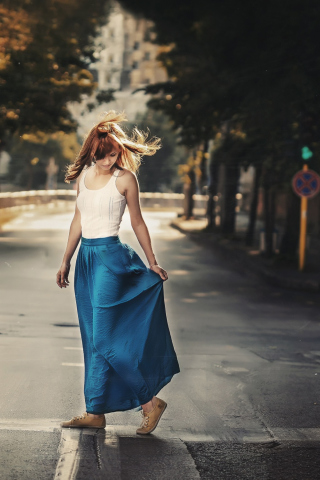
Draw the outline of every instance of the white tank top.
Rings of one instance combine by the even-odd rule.
[[[79,184],[79,193],[76,202],[81,214],[82,237],[87,238],[98,238],[118,235],[120,225],[126,205],[126,197],[121,194],[116,187],[116,183],[120,170],[116,169],[107,184],[103,187],[96,190],[88,189],[85,184],[85,178],[89,169],[94,166],[87,168],[81,177]]]

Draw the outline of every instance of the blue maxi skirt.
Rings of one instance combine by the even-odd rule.
[[[147,267],[135,251],[128,245],[121,242],[118,235],[101,238],[89,239],[82,237],[75,267],[74,286],[84,357],[85,370],[84,375],[84,393],[87,412],[97,414],[134,409],[146,403],[164,387],[180,369],[168,326],[164,301],[163,281],[159,275]]]

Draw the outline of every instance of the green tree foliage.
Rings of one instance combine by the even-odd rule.
[[[163,91],[169,96],[159,99],[163,108],[184,131],[187,137],[194,130],[194,138],[206,139],[208,128],[220,124],[221,120],[232,118],[234,114],[242,116],[244,123],[243,128],[250,136],[261,134],[271,147],[292,137],[290,126],[298,117],[302,109],[308,108],[316,112],[319,106],[318,88],[320,71],[320,59],[317,43],[320,4],[315,0],[307,2],[300,0],[280,2],[273,0],[263,3],[246,0],[239,2],[232,0],[203,0],[182,3],[178,0],[168,2],[139,0],[133,3],[128,0],[120,0],[127,8],[143,14],[154,21],[157,34],[156,42],[172,46],[160,55],[172,81],[148,87],[149,92]],[[261,120],[257,123],[258,116]]]
[[[58,167],[58,181],[63,182],[64,176],[63,172],[65,164],[70,161],[73,161],[80,148],[80,144],[78,143],[76,133],[65,133],[61,131],[51,134],[47,134],[39,132],[36,134],[24,134],[20,139],[16,136],[12,136],[8,145],[12,159],[10,163],[10,168],[9,175],[7,180],[16,185],[22,187],[29,189],[38,189],[44,188],[47,179],[46,168],[49,158],[53,157]]]
[[[88,64],[95,61],[93,41],[99,26],[107,21],[109,1],[87,0],[12,0],[2,2],[0,9],[1,18],[0,27],[0,138],[14,133],[19,134],[41,131],[49,133],[58,131],[73,132],[78,124],[72,117],[67,107],[68,102],[80,101],[83,94],[91,94],[96,85],[91,74],[87,68]]]
[[[149,86],[146,91],[157,95],[151,103],[153,107],[165,111],[173,120],[180,132],[183,143],[193,145],[208,138],[214,138],[223,121],[241,120],[245,135],[244,144],[248,150],[239,159],[239,163],[246,165],[253,164],[259,167],[265,192],[267,247],[270,252],[273,224],[274,197],[279,189],[289,189],[292,176],[301,166],[299,127],[306,111],[315,119],[320,106],[319,84],[320,76],[320,56],[318,50],[318,28],[320,17],[320,3],[316,0],[305,1],[301,0],[260,2],[228,0],[201,0],[194,2],[137,0],[134,4],[128,0],[120,0],[123,5],[138,13],[142,13],[154,21],[157,34],[156,41],[170,47],[162,53],[161,58],[170,76],[170,82]],[[318,122],[315,121],[314,153],[313,164],[320,168],[319,133]]]
[[[141,191],[148,192],[177,192],[181,191],[181,185],[177,175],[177,166],[183,162],[185,153],[183,148],[178,146],[176,136],[172,130],[172,123],[167,115],[160,112],[156,112],[149,110],[142,114],[138,114],[136,118],[135,125],[142,130],[150,133],[150,137],[155,136],[161,138],[162,147],[153,157],[144,157],[138,173],[139,182]],[[132,128],[133,124],[128,126]]]

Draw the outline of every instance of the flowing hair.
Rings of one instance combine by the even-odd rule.
[[[65,182],[69,183],[80,175],[85,166],[90,167],[93,161],[105,158],[105,156],[111,152],[116,143],[120,148],[120,151],[116,161],[115,167],[120,169],[123,167],[133,172],[137,171],[141,163],[141,158],[145,155],[150,156],[154,155],[161,146],[159,137],[153,137],[147,142],[148,134],[134,127],[131,137],[120,127],[119,123],[127,121],[125,113],[117,113],[113,110],[105,113],[101,121],[92,128],[86,136],[82,146],[73,163],[66,167]]]

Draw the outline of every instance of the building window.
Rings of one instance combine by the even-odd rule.
[[[137,40],[136,42],[135,40],[133,48],[134,50],[138,50],[140,48],[140,44]]]
[[[144,36],[144,41],[146,42],[150,42],[151,38],[151,33],[149,28],[147,29],[146,30]]]
[[[138,61],[134,61],[132,65],[132,69],[138,69],[139,65],[139,62]]]
[[[93,80],[94,82],[98,82],[98,71],[95,69],[89,69],[89,71],[92,75],[93,76]]]
[[[149,61],[150,59],[150,52],[145,52],[144,59],[144,60]]]

